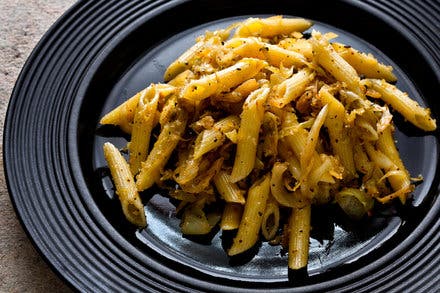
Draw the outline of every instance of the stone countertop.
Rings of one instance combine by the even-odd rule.
[[[76,0],[0,0],[0,125],[1,137],[3,137],[3,125],[9,99],[15,82],[22,67],[30,53],[42,36],[49,28],[68,8],[74,4]],[[16,216],[11,203],[7,189],[3,167],[3,154],[1,154],[0,175],[0,292],[67,292],[71,291],[49,267],[36,251],[27,237]],[[0,151],[3,149],[1,144]]]

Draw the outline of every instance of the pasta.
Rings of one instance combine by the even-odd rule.
[[[146,218],[143,209],[143,205],[135,184],[134,179],[127,163],[116,147],[108,142],[103,145],[104,154],[116,186],[116,193],[121,203],[124,214],[129,221],[137,226],[142,227],[146,225]]]
[[[431,117],[431,113],[391,83],[396,81],[392,67],[381,63],[373,56],[332,40],[336,34],[312,31],[308,39],[302,33],[313,25],[305,19],[274,16],[267,18],[251,18],[197,38],[195,44],[169,65],[164,74],[164,83],[151,84],[103,117],[100,122],[117,126],[131,136],[128,145],[128,162],[118,149],[110,143],[104,144],[104,153],[124,213],[129,222],[145,228],[146,220],[141,199],[142,192],[156,186],[167,191],[170,198],[177,201],[176,212],[181,219],[182,234],[203,235],[213,232],[217,226],[223,231],[236,231],[232,246],[226,250],[229,256],[239,255],[253,247],[259,240],[281,244],[288,253],[288,267],[295,271],[307,267],[312,210],[315,205],[336,204],[352,221],[368,216],[375,204],[390,204],[396,197],[404,204],[415,187],[395,144],[393,133],[395,129],[389,107],[397,111],[409,122],[424,131],[436,130],[436,120]]]

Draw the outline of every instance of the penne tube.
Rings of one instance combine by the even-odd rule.
[[[237,148],[231,175],[232,182],[237,182],[247,177],[254,167],[259,136],[259,132],[264,116],[264,105],[269,93],[269,88],[262,88],[251,93],[244,103],[238,135]]]
[[[129,166],[117,148],[113,144],[106,142],[103,147],[105,159],[106,159],[116,189],[116,193],[121,203],[123,212],[127,220],[139,227],[146,227],[146,219],[143,205],[137,190],[136,187],[133,176],[130,171]]]
[[[205,154],[212,150],[213,150],[222,145],[225,139],[225,137],[223,133],[219,130],[214,128],[211,129],[203,130],[198,136],[195,142],[194,159],[197,159],[201,157]]]
[[[149,188],[160,179],[161,172],[181,138],[185,130],[188,118],[187,113],[177,105],[177,99],[175,98],[170,98],[164,108],[163,113],[167,113],[167,118],[162,118],[166,123],[162,125],[161,131],[153,147],[146,160],[147,161],[142,162],[140,171],[136,178],[137,179],[136,184],[138,190],[142,191]]]
[[[352,143],[344,126],[345,115],[345,109],[341,102],[340,102],[329,92],[328,87],[324,86],[319,90],[318,97],[323,104],[328,104],[328,113],[327,118],[324,124],[328,131],[330,139],[330,143],[333,149],[334,154],[339,157],[342,164],[345,169],[345,173],[348,180],[351,178],[355,177],[356,172],[353,154]]]
[[[190,80],[195,79],[195,75],[194,74],[191,70],[188,69],[180,73],[167,83],[169,85],[176,87],[181,87],[187,84]]]
[[[257,242],[262,221],[262,217],[270,191],[270,176],[266,175],[252,185],[249,190],[242,218],[238,229],[237,234],[234,238],[232,246],[228,251],[228,255],[231,256],[239,254],[249,249]]]
[[[309,251],[310,224],[311,218],[311,206],[312,205],[308,204],[303,207],[299,208],[293,208],[291,214],[289,221],[289,234],[288,257],[288,267],[293,270],[298,270],[307,266]]]
[[[129,154],[129,163],[132,174],[137,174],[141,166],[141,163],[146,159],[148,151],[151,133],[153,127],[159,99],[159,92],[155,90],[154,86],[151,86],[141,92],[141,94],[133,121],[131,140],[128,146]]]
[[[309,41],[305,39],[288,38],[281,40],[277,45],[281,47],[288,50],[294,51],[302,55],[310,62],[313,58],[313,50],[312,46]]]
[[[201,40],[196,43],[190,48],[186,51],[176,60],[172,63],[169,66],[166,70],[164,75],[164,79],[166,82],[171,80],[177,76],[179,74],[190,68],[191,64],[193,60],[197,55],[199,51],[203,49],[205,45],[205,40]]]
[[[131,134],[133,121],[141,94],[141,91],[117,107],[101,118],[100,124],[105,125],[115,125],[121,128],[125,133]],[[162,99],[172,94],[176,91],[176,87],[165,84],[157,84],[155,86],[157,91],[159,91],[160,97]]]
[[[395,86],[388,83],[384,80],[373,79],[369,79],[364,82],[366,86],[376,91],[380,94],[380,98],[403,116],[407,120],[420,129],[427,131],[432,131],[436,129],[436,120],[432,118],[429,108],[422,108],[417,102],[409,97],[407,93],[401,91]]]
[[[230,176],[227,172],[222,170],[218,172],[216,176],[214,176],[213,181],[217,190],[223,199],[228,203],[232,203],[245,204],[245,199],[243,193],[236,184],[232,182]]]
[[[184,185],[195,179],[199,171],[199,167],[201,163],[201,157],[195,158],[194,153],[194,149],[192,146],[188,152],[180,152],[181,156],[175,169],[173,179],[180,185]]]
[[[351,218],[357,220],[361,219],[365,214],[373,208],[374,203],[374,199],[363,191],[359,189],[355,188],[344,188],[336,194],[335,199],[338,204],[347,215]]]
[[[271,65],[275,66],[280,67],[281,65],[285,67],[291,67],[293,66],[299,68],[303,67],[307,65],[307,59],[301,54],[297,52],[284,49],[276,45],[272,45],[254,38],[242,38],[240,39],[233,39],[229,41],[226,45],[232,48],[233,55],[238,56],[251,58],[255,58],[267,61]]]
[[[378,62],[376,58],[370,54],[367,54],[360,52],[353,48],[339,43],[332,43],[333,48],[335,49],[337,53],[355,69],[359,75],[362,75],[368,78],[384,79],[390,82],[394,82],[397,80],[396,76],[392,73],[393,68]]]
[[[101,118],[100,123],[102,125],[115,125],[121,128],[125,132],[130,134],[132,129],[132,123],[136,112],[135,111],[137,107],[139,99],[141,95],[141,91],[135,95]]]
[[[223,92],[227,91],[254,77],[266,64],[265,62],[254,58],[244,58],[235,64],[227,68],[214,73],[192,81],[182,89],[181,97],[191,101],[200,101],[214,95],[218,95]]]
[[[227,202],[223,211],[221,220],[220,224],[220,228],[223,230],[233,230],[238,229],[241,219],[243,211],[243,206],[244,205],[235,203]]]
[[[252,78],[250,79],[245,81],[234,89],[233,91],[226,93],[222,93],[216,96],[212,97],[213,102],[222,102],[237,103],[242,101],[253,91],[259,88],[260,86],[256,79]]]
[[[208,167],[206,168],[200,167],[197,177],[185,184],[180,184],[180,187],[185,191],[191,193],[200,193],[209,190],[211,182],[218,172],[220,172],[224,158],[220,157],[212,163],[207,159],[200,163],[201,166],[205,163]]]
[[[240,120],[236,115],[231,115],[222,119],[215,123],[213,127],[210,129],[203,130],[197,137],[195,142],[194,151],[194,159],[198,159],[205,154],[224,144],[225,136],[229,138],[230,131],[236,131],[239,126]]]
[[[361,94],[360,85],[360,79],[355,69],[344,59],[337,53],[325,38],[320,33],[314,32],[311,39],[309,39],[313,47],[314,55],[318,63],[327,71],[337,80],[344,83],[348,89],[352,91],[357,94]]]
[[[303,94],[306,88],[310,82],[314,79],[315,75],[314,73],[307,69],[302,69],[280,84],[277,88],[276,93],[271,97],[273,97],[270,101],[271,105],[275,107],[282,108],[291,102],[296,100],[296,99]]]
[[[312,25],[311,21],[301,18],[284,18],[281,16],[273,16],[266,18],[249,18],[238,26],[235,33],[235,37],[241,37],[256,36],[266,38],[270,38],[279,35],[288,35],[294,32],[302,32],[308,29]]]

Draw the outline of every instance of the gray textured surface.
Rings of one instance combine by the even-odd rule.
[[[3,134],[4,119],[7,106],[14,84],[23,65],[32,50],[42,36],[56,19],[76,1],[73,0],[0,0],[0,124],[1,138]],[[1,153],[0,176],[0,292],[70,292],[69,288],[55,275],[35,250],[27,238],[16,217],[6,188],[2,157]]]

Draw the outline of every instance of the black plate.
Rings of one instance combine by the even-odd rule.
[[[124,219],[105,170],[101,149],[103,142],[109,140],[121,146],[126,143],[125,138],[98,126],[98,120],[103,114],[150,83],[161,81],[166,66],[194,41],[195,36],[249,16],[279,14],[309,18],[316,22],[315,29],[338,32],[341,41],[374,55],[395,68],[399,86],[422,104],[430,107],[435,117],[439,118],[440,104],[436,101],[439,91],[440,63],[438,27],[440,6],[428,1],[416,5],[409,1],[272,1],[199,1],[80,1],[55,24],[38,45],[26,64],[15,87],[8,110],[4,135],[4,159],[8,185],[13,203],[25,229],[39,251],[66,282],[77,289],[91,291],[253,291],[286,290],[296,292],[319,291],[409,291],[439,289],[440,263],[440,212],[438,159],[439,155],[438,132],[426,134],[413,128],[396,115],[398,147],[411,174],[424,176],[424,183],[417,187],[412,201],[406,207],[396,206],[376,210],[375,217],[351,226],[335,212],[314,211],[308,280],[304,282],[288,279],[286,255],[280,255],[280,248],[262,244],[247,258],[229,259],[224,251],[228,236],[218,233],[210,239],[188,239],[179,234],[178,219],[173,217],[174,206],[162,197],[154,194],[146,207],[149,223],[148,229],[136,232]]]

